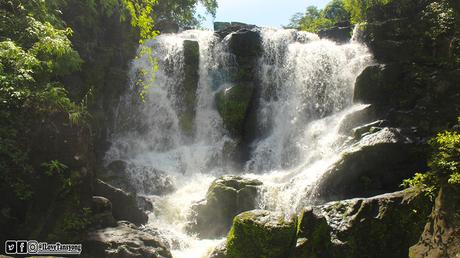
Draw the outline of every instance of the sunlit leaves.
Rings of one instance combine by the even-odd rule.
[[[422,20],[428,24],[429,30],[426,31],[427,36],[429,36],[432,40],[436,40],[441,37],[448,35],[452,33],[455,27],[455,13],[453,9],[449,5],[447,1],[440,1],[431,3],[427,6],[423,12],[422,16]]]
[[[429,163],[430,171],[425,173],[418,173],[412,178],[404,181],[403,185],[407,187],[410,186],[416,187],[429,194],[429,195],[433,195],[438,188],[443,184],[447,183],[452,184],[460,184],[460,133],[455,131],[446,131],[440,133],[429,142],[433,149],[433,153]]]
[[[385,5],[395,0],[343,0],[344,6],[344,7],[349,13],[350,14],[352,23],[357,23],[364,22],[366,19],[367,11],[372,7],[378,5]]]
[[[146,39],[154,38],[158,33],[153,29],[154,25],[154,20],[152,11],[158,0],[123,0],[123,4],[128,11],[130,15],[131,21],[131,26],[136,27],[140,30],[140,34],[141,44]]]

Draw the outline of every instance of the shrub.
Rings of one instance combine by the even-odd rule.
[[[456,131],[445,131],[440,133],[428,142],[433,147],[433,153],[428,164],[431,170],[424,173],[418,173],[411,179],[404,180],[403,186],[408,187],[415,187],[423,191],[428,195],[433,197],[436,192],[442,185],[449,184],[460,184],[460,133]]]

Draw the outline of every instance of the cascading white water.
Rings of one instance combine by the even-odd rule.
[[[314,34],[289,30],[262,29],[261,33],[263,41],[264,54],[260,61],[260,71],[262,83],[262,96],[258,115],[259,125],[266,133],[254,145],[251,159],[246,166],[247,172],[265,173],[258,178],[263,181],[265,186],[260,202],[261,208],[281,211],[287,214],[296,211],[305,205],[313,185],[322,173],[337,160],[344,139],[338,132],[340,121],[348,114],[357,110],[361,106],[352,106],[353,91],[356,78],[372,61],[372,57],[365,46],[353,41],[348,44],[339,45],[329,40],[321,40]]]
[[[173,180],[177,190],[164,196],[152,196],[157,210],[150,215],[148,227],[156,228],[170,245],[174,257],[205,257],[219,240],[200,240],[185,233],[184,227],[187,222],[187,214],[192,203],[203,198],[212,180],[223,173],[234,173],[227,168],[222,154],[225,143],[232,141],[223,126],[223,122],[215,108],[214,100],[216,92],[227,85],[226,73],[235,65],[226,48],[226,40],[221,41],[210,32],[202,31],[187,31],[182,33],[161,35],[147,44],[158,63],[159,68],[152,80],[152,56],[148,53],[133,61],[131,76],[133,91],[121,99],[112,140],[113,144],[106,156],[106,161],[123,160],[128,164],[127,172],[132,182],[141,193],[148,193],[145,184],[151,174],[163,171]],[[258,63],[261,94],[257,118],[261,133],[252,147],[251,158],[247,163],[244,171],[235,171],[261,180],[264,184],[259,203],[260,208],[283,211],[287,214],[294,212],[308,201],[309,192],[320,175],[338,158],[344,141],[337,131],[343,116],[361,108],[352,104],[353,86],[357,76],[372,60],[365,46],[355,42],[339,45],[328,40],[321,40],[314,34],[289,30],[261,29],[263,54]],[[184,81],[184,40],[198,40],[200,55],[199,78],[193,136],[182,133],[180,125],[180,113],[184,106],[178,87]],[[138,81],[150,86],[145,97],[145,103],[139,103],[136,87]]]
[[[127,172],[132,182],[141,193],[146,192],[143,186],[146,180],[158,179],[148,177],[160,170],[167,174],[159,177],[167,177],[174,181],[176,191],[166,196],[154,198],[157,213],[150,215],[149,226],[159,229],[163,236],[170,244],[174,257],[199,257],[199,253],[207,251],[214,241],[202,242],[184,232],[188,209],[192,203],[204,197],[208,186],[215,177],[223,173],[222,149],[225,143],[233,141],[226,134],[222,124],[222,120],[214,107],[214,93],[226,84],[224,67],[228,67],[231,59],[223,44],[215,37],[213,32],[203,31],[187,31],[180,34],[168,34],[159,36],[145,45],[153,51],[147,51],[134,61],[131,69],[132,91],[122,98],[118,111],[112,146],[106,155],[106,161],[123,160],[128,165]],[[183,133],[180,126],[180,113],[184,107],[179,87],[184,79],[184,50],[183,45],[185,40],[193,40],[198,42],[200,59],[194,128],[194,135],[190,136]],[[138,103],[132,100],[139,99],[139,91],[135,89],[140,85],[148,88],[144,103]],[[154,59],[158,64],[158,69],[153,78]]]

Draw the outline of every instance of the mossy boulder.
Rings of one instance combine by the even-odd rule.
[[[223,236],[227,233],[231,226],[232,220],[234,216],[241,212],[250,210],[256,208],[256,199],[258,195],[258,187],[263,184],[257,180],[246,179],[238,176],[224,176],[214,181],[209,188],[205,199],[195,204],[192,208],[188,229],[190,232],[197,233],[200,238],[215,238]]]
[[[224,89],[217,93],[216,97],[216,101],[217,109],[223,120],[225,127],[235,136],[241,137],[243,134],[244,127],[248,113],[254,91],[254,87],[252,83],[240,83]]]
[[[351,257],[356,258],[408,258],[408,248],[416,242],[423,229],[431,209],[431,203],[427,197],[413,190],[408,190],[374,197],[366,199],[354,199],[328,203],[320,206],[306,207],[299,218],[296,249],[292,257],[297,258],[318,258],[322,257],[333,258]]]
[[[416,258],[428,257],[432,258],[460,257],[460,187],[451,185],[449,186],[445,186],[439,193],[437,197],[429,220],[425,227],[418,243],[409,249],[409,258]]]
[[[352,145],[342,156],[340,160],[336,162],[334,166],[322,176],[315,191],[315,196],[318,201],[333,201],[351,198],[362,197],[368,197],[389,192],[397,191],[400,187],[401,182],[405,179],[411,177],[417,171],[424,171],[426,168],[426,155],[424,149],[424,145],[418,144],[412,139],[402,133],[400,129],[392,128],[382,128],[369,126],[369,132],[360,131],[359,141]]]
[[[240,214],[234,218],[233,224],[227,238],[227,247],[226,256],[232,258],[277,258],[288,257],[295,246],[296,228],[296,219],[286,219],[284,215],[263,210],[254,210],[246,212]]]

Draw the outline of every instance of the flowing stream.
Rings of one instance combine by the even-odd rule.
[[[259,208],[280,211],[288,215],[297,212],[314,198],[313,189],[319,177],[340,157],[340,153],[347,147],[345,143],[346,137],[339,134],[338,129],[343,117],[363,107],[359,105],[352,105],[354,82],[363,69],[372,62],[372,57],[365,46],[355,41],[340,45],[328,40],[319,39],[315,34],[290,30],[264,29],[259,29],[262,40],[262,56],[257,62],[257,77],[260,82],[260,97],[256,116],[260,134],[250,147],[250,159],[244,166],[244,171],[234,171],[225,158],[224,146],[234,141],[225,129],[221,118],[215,107],[215,94],[229,85],[228,75],[236,65],[227,47],[229,36],[222,41],[209,31],[186,31],[179,34],[167,34],[159,36],[145,45],[148,50],[133,62],[130,76],[132,80],[132,90],[121,99],[112,136],[112,146],[106,155],[107,164],[118,159],[127,163],[127,175],[137,191],[154,201],[155,211],[150,214],[148,228],[154,229],[170,246],[174,257],[206,257],[220,240],[202,240],[185,232],[188,210],[194,202],[204,198],[211,182],[220,175],[235,174],[258,179],[264,183],[259,200]],[[179,86],[184,83],[184,44],[186,40],[198,41],[199,48],[198,87],[196,91],[196,117],[193,123],[193,133],[184,133],[181,129],[181,114],[185,111],[184,94]],[[151,180],[166,180],[176,188],[170,193],[160,196],[153,194],[162,187],[149,184]],[[139,87],[146,87],[144,102],[139,102]],[[159,61],[156,71],[153,60]]]

